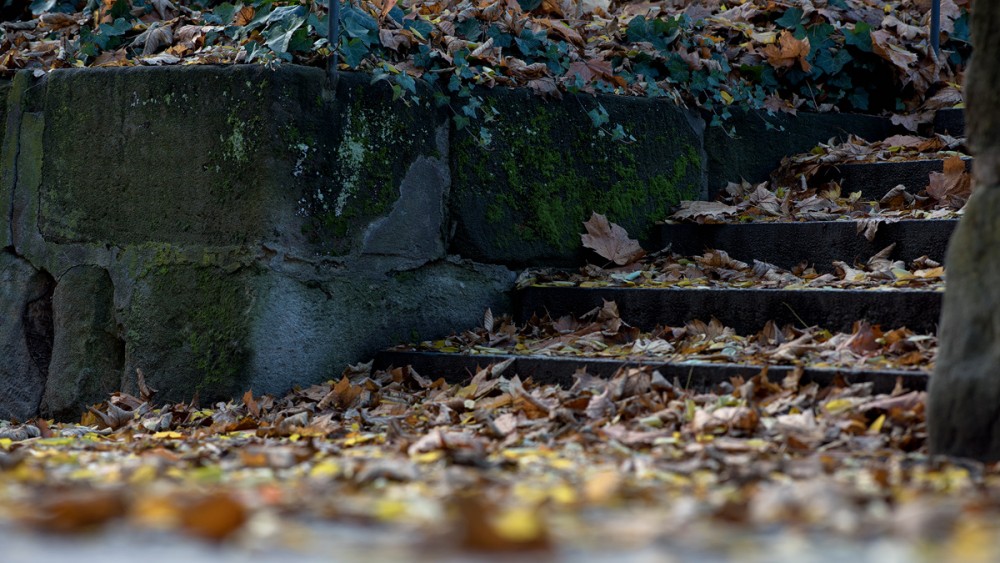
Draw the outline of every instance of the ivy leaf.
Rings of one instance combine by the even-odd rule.
[[[775,20],[775,23],[780,26],[787,29],[793,29],[801,23],[804,12],[801,8],[793,7],[786,10],[784,14],[779,19]]]
[[[347,64],[353,68],[357,68],[368,55],[370,51],[367,45],[361,39],[355,38],[350,39],[344,38],[341,43],[340,52]]]
[[[663,51],[680,35],[680,24],[678,19],[671,19],[654,18],[648,19],[642,16],[636,16],[629,22],[627,30],[627,39],[631,42],[648,42],[652,44],[659,50]]]
[[[600,127],[609,122],[609,115],[607,111],[603,106],[599,104],[598,107],[593,109],[588,112],[588,115],[591,119],[594,127]]]
[[[853,30],[844,28],[844,32],[845,44],[855,47],[864,52],[872,52],[871,26],[864,22],[857,22],[854,26]]]
[[[30,4],[30,9],[33,15],[37,16],[43,13],[50,11],[56,4],[56,0],[35,0]]]
[[[349,6],[344,8],[342,15],[344,31],[349,37],[362,41],[367,48],[379,42],[379,38],[378,32],[379,28],[377,21],[371,16],[362,10]]]

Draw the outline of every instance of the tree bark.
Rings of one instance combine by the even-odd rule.
[[[947,287],[939,331],[940,348],[936,368],[930,383],[927,415],[930,452],[994,461],[1000,460],[1000,1],[981,0],[974,5],[972,19],[972,41],[974,52],[967,73],[965,91],[968,144],[975,158],[973,169],[974,194],[966,206],[965,213],[950,243],[946,259]]]

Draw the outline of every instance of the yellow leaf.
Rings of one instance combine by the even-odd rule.
[[[311,477],[324,478],[332,478],[338,476],[341,470],[341,465],[332,459],[324,459],[318,463],[311,469],[310,474]]]
[[[499,535],[508,540],[518,542],[525,542],[537,539],[546,534],[546,529],[536,510],[525,508],[516,508],[503,512],[495,521],[495,529]]]
[[[155,466],[151,465],[142,465],[134,471],[132,473],[129,477],[129,483],[139,485],[149,483],[155,480],[157,476],[157,470]]]
[[[876,434],[880,433],[883,427],[884,423],[886,419],[886,415],[882,414],[870,425],[868,430],[870,434]]]
[[[178,432],[174,431],[160,431],[153,434],[152,439],[183,439],[184,435]]]
[[[407,515],[407,506],[405,502],[397,500],[386,499],[378,502],[375,507],[375,515],[379,520],[386,521],[396,521]]]
[[[597,473],[589,477],[586,482],[584,488],[584,494],[587,501],[591,503],[605,503],[612,499],[619,489],[622,480],[619,472],[612,470],[605,470]]]
[[[826,411],[831,414],[837,414],[847,410],[853,406],[853,401],[850,399],[835,399],[827,402],[824,406]]]
[[[728,105],[734,102],[734,97],[730,94],[724,90],[722,90],[721,92],[720,90],[720,95],[725,103]]]

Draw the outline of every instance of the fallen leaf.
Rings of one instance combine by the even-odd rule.
[[[595,212],[584,225],[588,233],[580,236],[585,247],[593,250],[603,257],[621,266],[627,265],[640,259],[645,256],[645,252],[636,240],[629,238],[625,229],[618,225],[609,222],[605,216]]]

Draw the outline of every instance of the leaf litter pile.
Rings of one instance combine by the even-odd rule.
[[[755,259],[752,264],[734,259],[723,250],[708,250],[702,256],[684,257],[666,250],[648,256],[636,240],[630,238],[624,228],[608,221],[602,214],[594,213],[584,225],[589,233],[580,236],[584,246],[610,262],[606,267],[588,264],[575,272],[549,268],[527,269],[517,279],[517,287],[605,287],[774,289],[797,290],[820,289],[868,289],[872,290],[917,289],[944,290],[945,269],[941,264],[925,256],[907,263],[890,259],[895,244],[886,247],[863,264],[851,264],[841,261],[833,261],[833,273],[820,273],[814,265],[804,262],[789,270]]]
[[[473,87],[526,86],[543,95],[559,97],[564,92],[600,92],[667,98],[680,104],[707,109],[721,122],[730,116],[730,107],[750,107],[778,111],[846,111],[894,114],[896,122],[912,129],[931,118],[934,109],[960,103],[945,94],[959,83],[971,50],[968,25],[971,0],[942,0],[941,57],[931,53],[929,37],[929,1],[824,0],[779,2],[759,0],[725,3],[715,0],[664,0],[649,2],[610,0],[351,0],[342,4],[338,60],[340,68],[370,71],[393,84],[400,96],[416,94],[414,79],[423,79],[469,102],[456,110],[456,121],[485,116],[472,92]],[[275,65],[286,61],[323,67],[330,56],[325,3],[252,0],[219,3],[196,0],[10,0],[2,5],[6,21],[0,27],[0,73],[26,68],[41,73],[60,67],[254,63]]]
[[[750,336],[741,336],[715,319],[705,322],[696,320],[679,327],[661,327],[646,333],[622,321],[615,302],[607,302],[579,319],[567,315],[558,319],[532,317],[523,327],[517,327],[507,318],[496,320],[487,313],[485,326],[442,339],[401,346],[397,350],[417,350],[478,355],[516,355],[609,358],[639,362],[648,361],[679,363],[716,363],[752,365],[791,365],[815,368],[915,370],[932,371],[937,349],[937,339],[934,335],[918,334],[905,328],[887,331],[865,322],[856,323],[851,333],[832,333],[819,327],[797,328],[791,325],[781,328],[769,321],[762,330]]]
[[[931,137],[895,135],[881,141],[868,142],[853,135],[843,143],[820,144],[810,152],[784,158],[780,167],[772,173],[771,180],[754,185],[748,182],[730,182],[715,201],[683,201],[669,219],[680,222],[715,223],[828,221],[857,221],[859,232],[872,241],[879,225],[906,219],[951,219],[960,217],[964,206],[972,193],[972,179],[967,166],[969,157],[965,152],[964,139],[937,134]],[[943,171],[930,173],[925,186],[896,185],[874,201],[866,199],[861,191],[845,194],[837,180],[846,166],[887,162],[908,162],[935,159],[943,160]]]
[[[117,392],[74,424],[37,420],[0,428],[0,522],[49,533],[80,533],[108,528],[186,534],[211,541],[247,542],[260,535],[278,542],[275,522],[312,521],[358,524],[384,532],[411,533],[424,553],[535,551],[624,548],[650,544],[668,552],[672,546],[721,544],[747,534],[792,530],[864,541],[882,537],[926,540],[944,551],[962,547],[970,533],[995,529],[1000,500],[994,486],[1000,476],[996,467],[931,459],[925,453],[924,393],[898,389],[887,395],[873,395],[870,385],[801,385],[795,374],[776,384],[762,375],[699,393],[650,370],[624,369],[609,381],[578,373],[571,388],[537,385],[498,365],[486,366],[461,386],[405,368],[371,372],[370,365],[350,367],[339,380],[295,391],[282,398],[252,395],[206,408],[184,403],[153,406],[151,389],[136,396]]]

